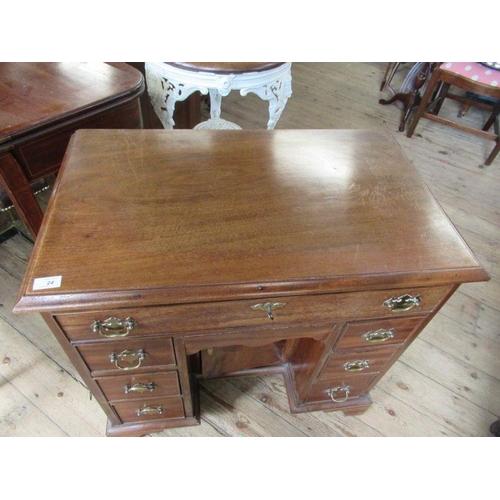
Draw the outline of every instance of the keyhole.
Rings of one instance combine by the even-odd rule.
[[[270,304],[267,305],[267,310],[269,319],[274,320],[274,317],[272,311],[272,305]]]

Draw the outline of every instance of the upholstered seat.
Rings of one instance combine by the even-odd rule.
[[[492,68],[483,63],[471,62],[446,62],[441,65],[441,68],[457,75],[468,78],[475,82],[494,87],[500,87],[500,71]]]

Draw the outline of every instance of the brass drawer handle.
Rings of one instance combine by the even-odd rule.
[[[375,331],[369,331],[362,335],[362,338],[371,343],[383,342],[390,339],[394,338],[394,327],[388,330],[384,329],[380,329]]]
[[[287,303],[272,303],[268,302],[264,304],[256,304],[251,306],[251,309],[256,310],[263,310],[267,312],[268,314],[269,319],[274,320],[274,317],[272,311],[275,309],[284,307]]]
[[[136,326],[136,322],[132,318],[128,317],[124,320],[115,317],[111,317],[102,322],[96,319],[91,325],[93,332],[101,335],[108,338],[118,337],[122,337],[127,336],[132,329]]]
[[[350,386],[336,386],[338,387],[330,388],[325,391],[331,398],[334,402],[340,403],[344,402],[348,399],[350,390]],[[345,396],[341,399],[335,399],[337,398],[333,396],[335,396],[337,392],[343,392]]]
[[[155,382],[151,382],[147,384],[139,383],[132,385],[129,384],[124,387],[124,391],[126,394],[138,392],[138,393],[142,393],[147,391],[152,392],[155,390],[156,386]]]
[[[114,363],[116,367],[122,370],[133,370],[139,368],[141,364],[142,360],[144,360],[147,355],[142,349],[138,351],[125,350],[118,354],[114,352],[109,356],[110,361]],[[123,361],[130,366],[121,366],[119,361]],[[130,364],[135,363],[134,366]]]
[[[420,296],[416,296],[414,297],[408,294],[397,297],[393,297],[384,301],[383,305],[390,308],[392,312],[397,313],[407,311],[411,309],[416,306],[419,306],[421,302]]]
[[[150,407],[141,408],[137,410],[137,415],[139,416],[157,414],[162,414],[164,409],[163,410],[163,406],[154,407],[152,406],[148,406]]]
[[[366,369],[369,368],[370,364],[371,364],[370,360],[357,360],[352,362],[348,362],[343,365],[345,370],[350,372],[357,371],[361,371]]]

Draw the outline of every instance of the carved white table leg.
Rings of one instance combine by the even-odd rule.
[[[185,100],[192,94],[198,90],[205,95],[209,92],[207,87],[192,85],[186,85],[184,82],[165,72],[160,64],[156,63],[146,63],[145,68],[148,93],[155,111],[165,129],[171,129],[176,125],[173,118],[176,102]]]
[[[209,89],[210,101],[210,115],[212,120],[220,119],[221,112],[222,96],[220,92],[216,89]]]
[[[265,84],[257,87],[241,89],[240,94],[245,97],[248,93],[254,93],[260,97],[261,99],[269,101],[269,120],[267,124],[267,129],[274,129],[286,105],[288,99],[292,94],[291,82],[292,78],[290,73],[284,73],[281,78],[270,84]]]

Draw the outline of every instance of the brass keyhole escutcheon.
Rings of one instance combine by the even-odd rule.
[[[257,304],[251,306],[251,309],[256,310],[262,310],[266,311],[270,320],[274,320],[273,310],[284,307],[287,304],[278,302],[276,303],[266,302],[268,303],[260,304],[261,303]]]

